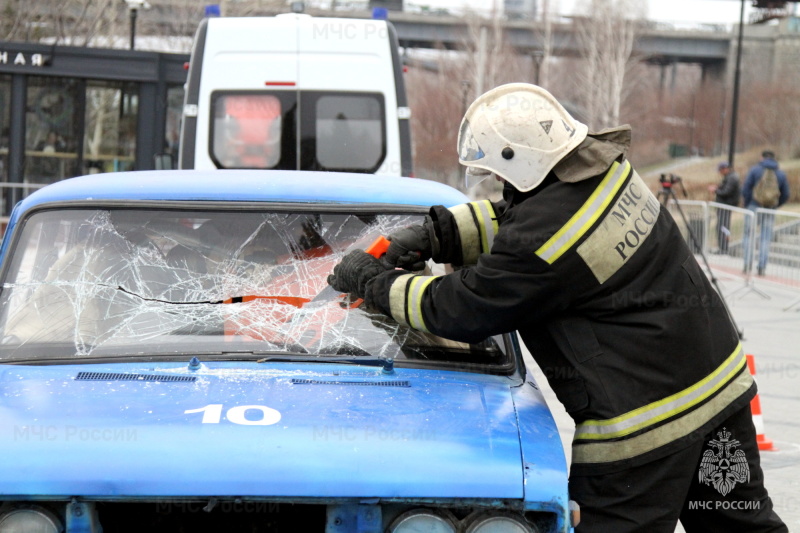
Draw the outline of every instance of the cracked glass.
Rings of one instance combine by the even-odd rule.
[[[92,357],[153,357],[202,354],[206,360],[281,354],[321,357],[361,356],[485,365],[507,364],[503,340],[498,336],[473,345],[452,341],[411,329],[334,291],[325,291],[328,276],[344,255],[355,248],[366,249],[376,238],[423,220],[421,215],[399,214],[211,209],[201,210],[155,209],[78,209],[39,210],[23,222],[21,235],[13,245],[0,296],[0,361],[27,361]],[[444,273],[443,266],[430,264],[434,274]]]

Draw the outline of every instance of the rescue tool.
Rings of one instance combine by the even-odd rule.
[[[302,308],[305,304],[323,302],[332,300],[340,294],[330,286],[327,286],[312,299],[293,296],[271,295],[267,296],[257,295],[238,296],[216,301],[191,302],[191,303],[224,304],[245,303],[260,299],[272,300],[291,305],[298,308]],[[376,258],[380,259],[387,251],[391,241],[383,236],[380,236],[368,246],[365,251]],[[118,288],[124,292],[135,295],[122,287]]]

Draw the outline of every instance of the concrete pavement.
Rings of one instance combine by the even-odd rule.
[[[777,512],[792,531],[800,531],[800,291],[754,277],[753,286],[757,290],[742,290],[744,280],[739,276],[716,272],[721,289],[737,324],[744,334],[743,343],[746,353],[754,355],[766,437],[772,440],[778,451],[761,451],[761,464],[765,474],[765,482]],[[570,446],[575,426],[556,398],[537,366],[533,363],[535,379],[540,386],[553,413],[569,460]],[[679,524],[676,533],[685,531]],[[790,304],[795,304],[791,309],[785,310]]]

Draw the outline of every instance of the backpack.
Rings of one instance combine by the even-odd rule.
[[[764,208],[773,208],[778,206],[780,196],[780,192],[777,175],[774,169],[769,168],[765,168],[764,173],[753,189],[753,199],[757,202]]]

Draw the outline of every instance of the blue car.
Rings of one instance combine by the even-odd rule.
[[[0,313],[0,533],[174,531],[476,532],[569,532],[577,511],[568,499],[566,462],[554,421],[524,362],[515,335],[502,335],[471,345],[412,330],[327,287],[326,277],[344,254],[420,220],[431,204],[455,205],[468,200],[462,193],[438,183],[415,179],[329,173],[236,170],[228,171],[158,171],[86,176],[57,183],[33,193],[14,209],[2,246],[2,287]],[[451,267],[431,264],[426,269],[443,274]]]

